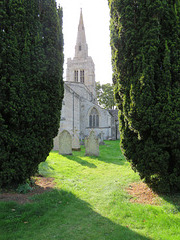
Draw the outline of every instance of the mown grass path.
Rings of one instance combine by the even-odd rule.
[[[43,240],[51,240],[53,239],[62,240],[145,240],[151,239],[158,240],[180,240],[180,196],[173,197],[159,198],[160,206],[144,205],[129,202],[131,196],[126,192],[126,188],[133,182],[140,181],[138,175],[133,172],[129,164],[125,160],[119,149],[119,141],[106,141],[106,145],[100,147],[100,157],[84,157],[85,150],[83,146],[81,152],[73,152],[73,156],[61,156],[56,152],[52,152],[44,163],[40,163],[39,172],[44,176],[55,178],[56,186],[56,190],[34,197],[34,202],[28,204],[22,205],[12,202],[10,203],[0,202],[0,208],[1,212],[0,217],[0,239],[5,240]]]

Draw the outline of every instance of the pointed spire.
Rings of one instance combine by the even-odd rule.
[[[79,21],[77,37],[75,49],[75,57],[82,58],[87,58],[88,56],[88,47],[86,41],[85,31],[83,19],[82,9],[81,7],[80,17]]]
[[[81,9],[79,22],[78,31],[79,31],[82,26],[83,31],[84,29],[83,17],[82,12],[82,7]]]

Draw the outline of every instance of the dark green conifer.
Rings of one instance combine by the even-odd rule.
[[[63,47],[62,24],[62,8],[57,9],[55,0],[33,0],[29,1],[23,0],[3,0],[1,3],[1,30],[0,34],[1,48],[0,47],[1,54],[0,109],[0,186],[14,184],[22,183],[36,172],[39,163],[45,160],[53,146],[53,139],[56,135],[59,127],[61,106],[63,95],[63,82],[62,78],[63,70]]]
[[[111,36],[112,58],[113,69],[114,73],[113,78],[115,86],[115,95],[120,112],[119,116],[121,137],[121,146],[127,159],[131,162],[133,169],[138,171],[142,179],[159,191],[163,192],[176,191],[180,191],[180,18],[180,0],[173,1],[163,0],[146,1],[140,0],[133,1],[129,0],[109,0],[109,4],[111,15]]]

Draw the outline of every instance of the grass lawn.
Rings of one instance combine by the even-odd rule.
[[[130,165],[124,158],[119,149],[119,141],[106,141],[106,145],[100,147],[100,157],[84,157],[85,150],[83,146],[81,152],[73,152],[73,156],[62,156],[55,152],[51,152],[45,163],[40,163],[39,170],[40,174],[47,177],[54,177],[56,184],[56,189],[52,191],[33,197],[33,203],[28,203],[23,205],[13,202],[0,202],[0,240],[82,240],[146,240],[150,239],[159,240],[180,240],[180,195],[172,196],[162,196],[158,198],[159,205],[146,205],[135,203],[129,201],[131,197],[126,190],[131,183],[140,181],[138,175],[132,171]]]

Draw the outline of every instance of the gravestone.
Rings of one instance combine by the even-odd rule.
[[[84,145],[84,140],[83,142],[84,136],[83,132],[81,132],[80,135],[80,145]]]
[[[73,134],[72,141],[72,150],[76,151],[80,151],[81,150],[80,145],[79,139],[76,129]]]
[[[64,155],[72,155],[72,138],[70,134],[67,130],[63,130],[59,135],[59,154]]]
[[[99,143],[98,139],[95,134],[93,130],[90,133],[89,137],[85,138],[85,146],[86,154],[84,155],[89,156],[99,156]]]
[[[104,140],[104,134],[102,130],[100,134],[99,133],[100,140],[99,141],[99,145],[105,145]]]

